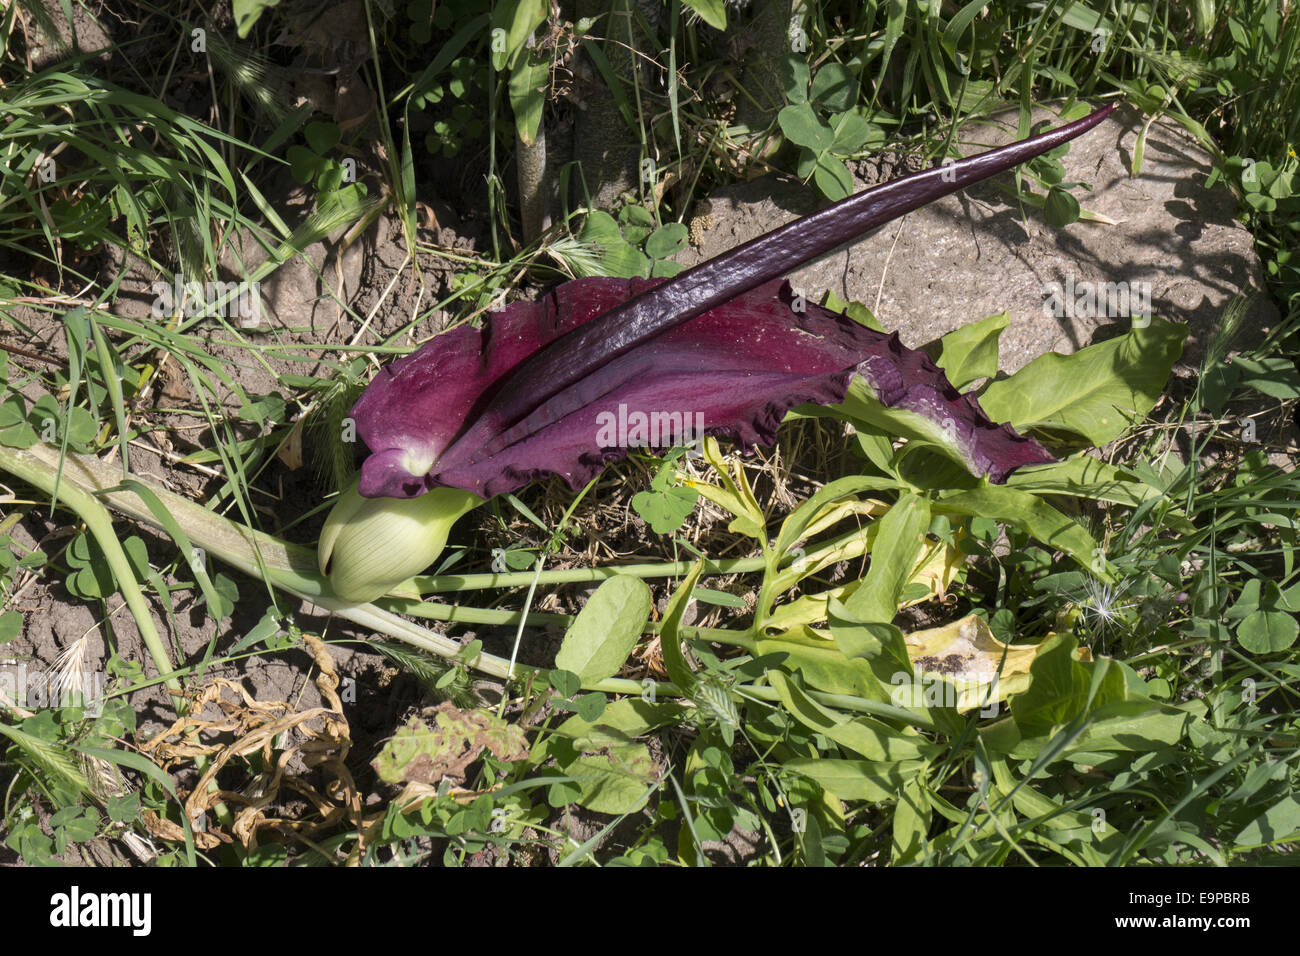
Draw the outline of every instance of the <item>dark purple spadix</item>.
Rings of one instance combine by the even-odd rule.
[[[681,421],[749,444],[772,441],[784,412],[798,403],[840,401],[855,374],[865,379],[881,402],[933,421],[954,437],[952,450],[974,471],[998,483],[1019,466],[1054,460],[1040,445],[988,420],[973,399],[957,396],[935,368],[896,341],[825,309],[795,301],[775,279],[897,217],[1042,154],[1095,127],[1119,105],[1114,104],[1073,123],[1013,144],[878,186],[766,234],[664,282],[586,279],[563,284],[535,303],[516,303],[493,315],[483,331],[463,327],[436,337],[415,353],[382,369],[352,411],[360,435],[374,454],[364,463],[360,491],[365,496],[411,497],[437,486],[459,487],[485,496],[515,489],[543,474],[560,474],[575,488],[629,448],[680,445]],[[676,432],[668,440],[649,429],[655,422]]]

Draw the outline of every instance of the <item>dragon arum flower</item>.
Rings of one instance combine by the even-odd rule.
[[[602,422],[622,406],[653,412],[688,409],[709,435],[729,437],[744,447],[773,443],[784,415],[796,405],[841,403],[852,385],[918,434],[936,436],[932,444],[991,482],[1002,483],[1017,468],[1056,460],[1036,442],[988,419],[973,396],[959,394],[927,356],[843,315],[804,300],[780,276],[901,215],[1042,154],[1097,126],[1118,103],[1053,131],[877,186],[768,233],[667,280],[588,278],[566,282],[535,302],[517,302],[494,314],[482,330],[463,326],[437,336],[416,352],[379,370],[351,412],[368,450],[357,485],[342,497],[327,521],[319,555],[337,593],[349,600],[369,600],[428,566],[442,549],[452,522],[476,504],[547,475],[559,475],[577,490],[628,448],[601,446]]]

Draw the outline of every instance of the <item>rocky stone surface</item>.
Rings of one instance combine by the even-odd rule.
[[[1190,332],[1180,369],[1193,369],[1225,308],[1236,293],[1263,293],[1262,271],[1248,231],[1234,220],[1237,202],[1224,187],[1205,188],[1212,161],[1174,122],[1158,121],[1149,126],[1143,163],[1136,177],[1130,171],[1135,144],[1146,118],[1134,108],[1124,106],[1101,126],[1073,142],[1062,160],[1069,180],[1092,188],[1074,191],[1083,207],[1115,223],[1079,221],[1062,230],[1048,225],[1041,214],[988,182],[930,205],[792,274],[791,283],[815,301],[827,290],[872,307],[885,329],[897,329],[904,343],[917,348],[962,325],[1006,309],[1011,323],[1001,337],[1002,370],[1012,372],[1046,351],[1071,352],[1129,326],[1128,314],[1050,315],[1053,292],[1121,282],[1139,297],[1149,282],[1150,314],[1189,324]],[[691,266],[820,206],[816,188],[790,179],[766,177],[716,190],[689,223],[694,244],[680,259]],[[1014,109],[964,127],[959,138],[966,155],[1015,140],[1018,114]],[[1259,294],[1250,306],[1237,347],[1257,337],[1279,320],[1268,296]],[[1055,120],[1055,114],[1039,109],[1032,121]],[[903,174],[907,169],[885,170],[881,180]],[[1010,173],[1000,183],[1012,186]]]

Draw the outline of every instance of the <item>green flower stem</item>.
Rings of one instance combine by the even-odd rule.
[[[410,599],[384,598],[382,607],[404,615],[442,621],[471,624],[507,626],[516,625],[520,622],[521,612],[512,610],[451,605]],[[684,626],[679,629],[684,636],[698,637],[711,642],[739,646],[756,653],[752,635],[748,631]],[[556,625],[568,627],[576,618],[572,615],[531,611],[526,617],[524,624],[536,626]],[[651,622],[645,629],[646,633],[657,634],[660,630],[659,622]]]
[[[65,470],[60,478],[59,453],[48,446],[35,446],[47,452],[47,457],[0,446],[0,467],[44,492],[54,500],[57,485],[59,503],[77,514],[91,532],[104,553],[122,596],[131,612],[147,649],[166,687],[180,696],[182,688],[131,566],[113,529],[111,515],[95,495]],[[226,827],[234,823],[234,816],[226,804],[219,800],[212,808],[217,819]],[[196,757],[195,764],[200,773],[206,770],[210,759],[206,754]],[[91,458],[101,471],[116,477],[119,473],[95,459]],[[73,462],[70,454],[64,462],[65,468]],[[208,789],[215,791],[218,787],[214,780]],[[52,456],[53,461],[41,460]]]
[[[686,576],[695,565],[692,561],[648,563],[544,571],[537,580],[539,585],[546,585],[602,581],[616,575],[627,575],[644,578]],[[535,571],[529,570],[520,572],[488,573],[457,575],[418,576],[413,579],[414,586],[422,593],[502,588],[526,587],[534,581]],[[705,561],[703,574],[725,574],[761,571],[766,568],[766,560],[763,556],[715,561]]]
[[[462,649],[459,643],[374,606],[349,604],[331,595],[327,580],[317,572],[315,551],[245,527],[139,477],[135,480],[147,485],[196,546],[233,567],[348,620],[443,657],[452,657]],[[62,498],[70,487],[99,500],[126,516],[163,531],[162,525],[143,500],[132,491],[117,488],[122,473],[94,458],[70,453],[65,458],[60,493]],[[0,467],[42,488],[41,477],[50,482],[59,462],[58,450],[43,444],[24,450],[0,448]],[[475,666],[491,676],[505,677],[509,663],[505,660],[484,653]]]
[[[0,446],[0,467],[54,498],[57,484],[59,503],[75,513],[86,525],[104,553],[115,579],[160,675],[169,675],[174,669],[133,570],[112,527],[111,515],[95,496],[65,472],[62,482],[58,480],[58,453],[47,446],[36,446],[47,449],[53,459],[47,462],[28,452]],[[166,681],[168,689],[179,692],[181,688],[179,681],[173,676]],[[101,468],[115,475],[120,474],[98,462]]]

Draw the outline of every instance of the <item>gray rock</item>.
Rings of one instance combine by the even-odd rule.
[[[252,317],[236,314],[237,302],[229,306],[228,318],[251,333],[290,329],[321,333],[335,328],[341,314],[345,330],[351,323],[337,300],[350,304],[360,292],[365,258],[374,251],[374,227],[347,248],[341,248],[346,226],[287,259],[259,284],[260,306]],[[173,275],[160,274],[137,257],[112,246],[108,251],[112,272],[125,272],[114,307],[117,314],[137,318],[150,317],[159,284],[170,285],[177,281]],[[210,281],[232,284],[247,281],[269,257],[265,247],[250,233],[241,228],[219,251],[221,274]],[[274,204],[291,228],[304,221],[313,205],[309,191],[297,185],[272,192]]]
[[[1233,294],[1263,292],[1262,272],[1248,231],[1234,220],[1236,200],[1225,188],[1205,189],[1211,159],[1175,124],[1161,120],[1150,125],[1143,166],[1136,178],[1130,175],[1131,154],[1145,118],[1135,108],[1123,107],[1099,127],[1073,142],[1063,160],[1067,180],[1087,184],[1093,191],[1074,190],[1084,208],[1116,221],[1114,225],[1080,221],[1061,231],[1047,224],[1039,211],[1026,205],[1023,214],[1013,198],[988,183],[933,203],[792,274],[792,284],[815,302],[826,289],[873,308],[885,329],[897,329],[904,343],[917,348],[964,324],[1007,309],[1011,321],[1001,338],[1001,368],[1012,372],[1047,351],[1071,352],[1091,343],[1103,327],[1129,328],[1128,316],[1048,315],[1053,283],[1094,283],[1150,283],[1150,314],[1189,324],[1190,333],[1181,368],[1194,367]],[[691,223],[693,246],[679,258],[691,266],[822,205],[815,188],[792,179],[765,178],[718,189]],[[1017,111],[1013,109],[962,129],[962,149],[968,154],[1015,140]],[[1279,319],[1268,296],[1259,295],[1250,307],[1238,345],[1260,336]],[[1054,114],[1040,109],[1033,120],[1055,120]]]
[[[260,285],[262,312],[256,327],[263,330],[286,328],[309,329],[316,332],[333,327],[345,314],[338,302],[350,302],[360,290],[364,259],[374,243],[368,234],[344,250],[340,245],[347,228],[340,228],[324,242],[314,243],[282,263]],[[229,246],[222,250],[222,265],[232,279],[244,279],[254,273],[269,257],[261,243],[248,233],[239,232],[240,255],[236,257]],[[283,199],[276,206],[292,229],[305,220],[314,205],[310,189],[282,184]]]

